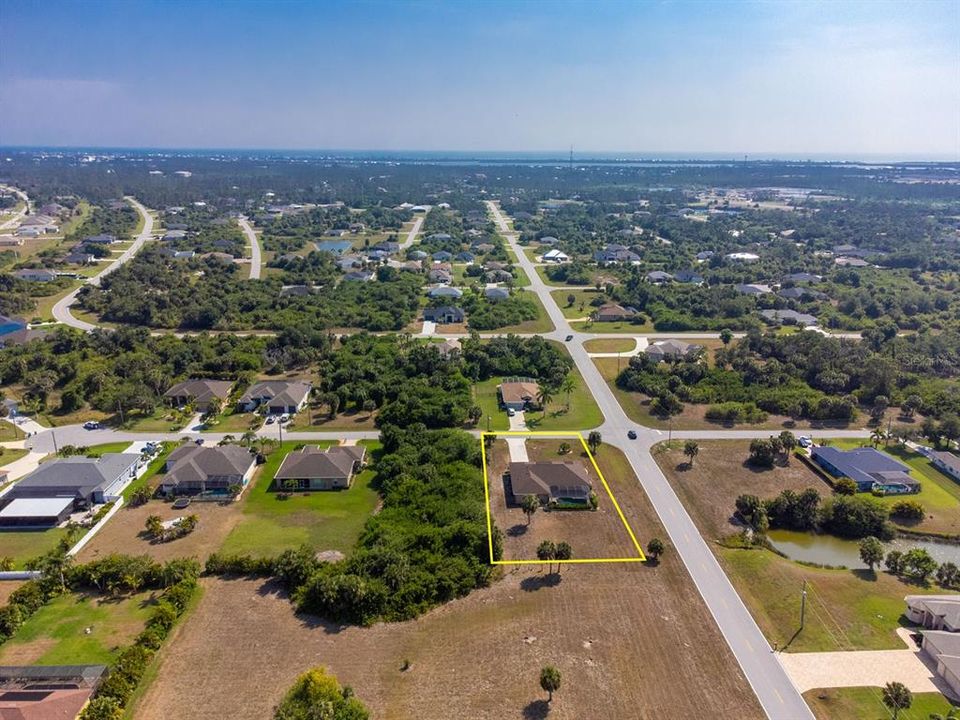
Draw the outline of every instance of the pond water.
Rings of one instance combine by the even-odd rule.
[[[767,532],[771,545],[789,558],[794,560],[819,564],[855,568],[865,567],[859,557],[859,548],[858,541],[838,538],[831,535],[819,535],[811,533],[776,529]],[[893,549],[904,551],[917,547],[926,549],[938,563],[950,561],[960,565],[960,545],[910,538],[897,538],[892,541],[884,544],[885,552]]]

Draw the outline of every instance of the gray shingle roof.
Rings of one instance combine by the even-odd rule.
[[[113,483],[140,459],[139,455],[131,453],[108,453],[99,458],[75,457],[57,458],[41,464],[38,468],[17,482],[10,493],[10,497],[48,497],[52,493],[82,497],[88,497],[97,491],[101,491]]]
[[[309,447],[287,454],[274,478],[280,480],[288,479],[337,478],[346,480],[351,476],[356,462],[362,462],[365,456],[365,448],[361,446],[336,446],[323,450],[318,447]]]

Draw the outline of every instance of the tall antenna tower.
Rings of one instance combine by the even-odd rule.
[[[572,173],[573,167],[573,147],[571,144],[570,148],[569,159],[569,167]]]

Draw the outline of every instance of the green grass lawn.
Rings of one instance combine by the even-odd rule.
[[[601,322],[581,321],[577,320],[570,323],[572,328],[580,332],[598,334],[611,333],[634,334],[654,332],[652,325],[648,323],[634,323],[629,321],[607,322]]]
[[[533,411],[525,414],[527,427],[531,430],[587,430],[603,424],[603,416],[583,378],[575,367],[571,372],[576,381],[576,388],[570,393],[569,408],[568,410],[566,393],[558,392],[548,407],[546,413]]]
[[[497,389],[501,381],[501,377],[493,377],[475,384],[473,390],[473,395],[476,402],[483,410],[483,415],[477,427],[483,430],[493,430],[500,431],[509,429],[509,419],[507,413],[499,407]]]
[[[2,454],[0,454],[0,467],[5,466],[27,455],[29,451],[27,449],[19,448],[2,448]]]
[[[628,352],[633,350],[636,346],[636,341],[628,338],[612,338],[608,339],[598,339],[588,340],[584,342],[584,349],[592,353],[605,353]]]
[[[12,656],[20,658],[34,650],[37,654],[32,663],[44,665],[109,664],[114,658],[116,650],[128,644],[142,629],[152,609],[152,593],[141,593],[116,601],[72,593],[68,593],[53,600],[30,617],[17,632],[0,649],[0,664],[9,664],[6,659]],[[85,628],[93,628],[89,635],[85,633]],[[21,662],[13,664],[32,664]]]
[[[122,493],[125,503],[129,500],[134,491],[149,484],[154,477],[163,470],[167,457],[180,444],[173,442],[164,442],[163,449],[155,459],[151,461],[146,471],[141,477],[136,479],[127,486]]]
[[[348,490],[300,492],[284,499],[271,489],[271,482],[285,454],[304,443],[298,442],[285,442],[282,447],[272,453],[260,471],[259,477],[253,486],[248,489],[243,500],[243,518],[228,536],[220,551],[227,553],[248,553],[255,556],[274,556],[285,550],[308,544],[319,550],[333,550],[346,551],[353,547],[366,522],[376,507],[380,495],[371,485],[375,473],[368,468],[354,478],[352,486]],[[379,447],[379,443],[363,443],[368,448],[368,462],[372,460],[371,456]],[[316,444],[325,447],[333,443],[321,442]]]
[[[160,406],[151,415],[142,415],[138,413],[128,413],[125,429],[135,432],[174,432],[183,428],[191,416],[165,406]]]
[[[122,453],[132,444],[128,441],[108,443],[89,446],[84,454],[89,457],[100,457],[105,454],[110,453]]]
[[[825,690],[812,690],[803,694],[818,720],[856,718],[860,720],[890,720],[891,715],[882,702],[881,688],[865,687],[857,688],[836,688]],[[899,712],[898,720],[927,720],[932,713],[946,714],[953,705],[940,693],[918,693],[913,695],[911,708]]]
[[[6,442],[24,439],[25,434],[9,421],[3,420],[0,423],[0,442]]]
[[[250,430],[252,425],[258,427],[262,422],[262,418],[254,413],[236,412],[232,410],[220,414],[216,419],[215,423],[205,426],[201,432],[229,433],[234,434],[238,437],[248,430]]]
[[[9,557],[13,558],[15,569],[22,569],[27,561],[44,554],[55,548],[61,539],[67,535],[66,530],[59,528],[51,528],[43,530],[6,530],[0,531],[0,557]]]
[[[552,298],[567,319],[580,319],[589,317],[597,308],[590,303],[599,298],[609,303],[609,298],[603,293],[597,291],[593,288],[581,290],[556,290],[551,292]],[[567,298],[572,295],[575,299],[571,306]]]

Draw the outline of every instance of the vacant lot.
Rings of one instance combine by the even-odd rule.
[[[657,454],[658,463],[700,530],[712,545],[715,553],[766,637],[781,648],[796,652],[865,649],[900,649],[903,642],[894,634],[901,621],[904,595],[941,591],[934,587],[919,587],[882,572],[814,567],[791,561],[765,549],[744,549],[723,546],[719,541],[737,530],[729,521],[737,494],[749,493],[768,498],[783,489],[824,488],[824,484],[796,459],[788,467],[758,472],[740,466],[747,454],[748,443],[743,441],[700,442],[700,452],[692,469],[686,469],[684,456],[678,448]],[[798,633],[801,591],[805,581],[808,593],[805,629]]]
[[[362,628],[330,626],[310,617],[295,615],[289,603],[260,580],[204,580],[205,591],[198,609],[178,628],[161,655],[161,669],[136,710],[140,720],[173,720],[206,717],[262,720],[301,671],[313,665],[325,664],[370,707],[373,717],[391,720],[546,718],[548,710],[538,679],[540,667],[551,662],[563,672],[563,685],[548,713],[551,720],[582,718],[761,718],[761,711],[680,561],[669,553],[658,568],[633,563],[567,567],[559,577],[551,577],[538,568],[511,568],[493,585],[433,611],[415,621]],[[624,458],[613,448],[601,448],[598,459],[633,526],[646,538],[665,533]]]
[[[61,539],[67,535],[66,530],[59,528],[52,528],[44,530],[6,530],[0,531],[0,557],[13,557],[15,569],[22,569],[25,562],[44,554],[55,548]]]
[[[563,440],[528,440],[526,444],[530,462],[579,462],[586,468],[599,501],[598,510],[538,510],[529,522],[521,507],[507,504],[503,475],[509,464],[509,454],[506,440],[496,439],[487,453],[487,465],[490,494],[490,505],[494,523],[504,534],[504,560],[536,560],[536,549],[540,542],[548,539],[555,542],[566,541],[571,545],[575,559],[635,557],[639,555],[610,498],[604,488],[579,440],[574,437]],[[558,448],[563,441],[571,446],[572,452],[561,455]]]
[[[583,345],[585,350],[592,353],[623,352],[631,352],[636,346],[636,341],[631,338],[599,338],[585,341]]]
[[[143,628],[153,603],[153,593],[147,592],[120,599],[105,598],[100,596],[71,593],[58,597],[36,612],[0,650],[0,665],[57,664],[86,664],[109,663],[117,649],[130,643]]]
[[[320,551],[327,550],[347,551],[354,545],[364,525],[377,506],[379,495],[371,485],[374,475],[373,469],[366,469],[355,477],[350,488],[345,490],[301,492],[290,494],[278,492],[272,486],[272,481],[286,453],[303,444],[290,442],[271,455],[260,471],[256,483],[247,490],[242,501],[242,511],[223,545],[224,552],[249,554],[264,557],[272,557],[285,550],[308,544]],[[365,443],[368,451],[367,462],[371,463],[378,443]],[[328,441],[316,444],[325,448],[332,444]]]

